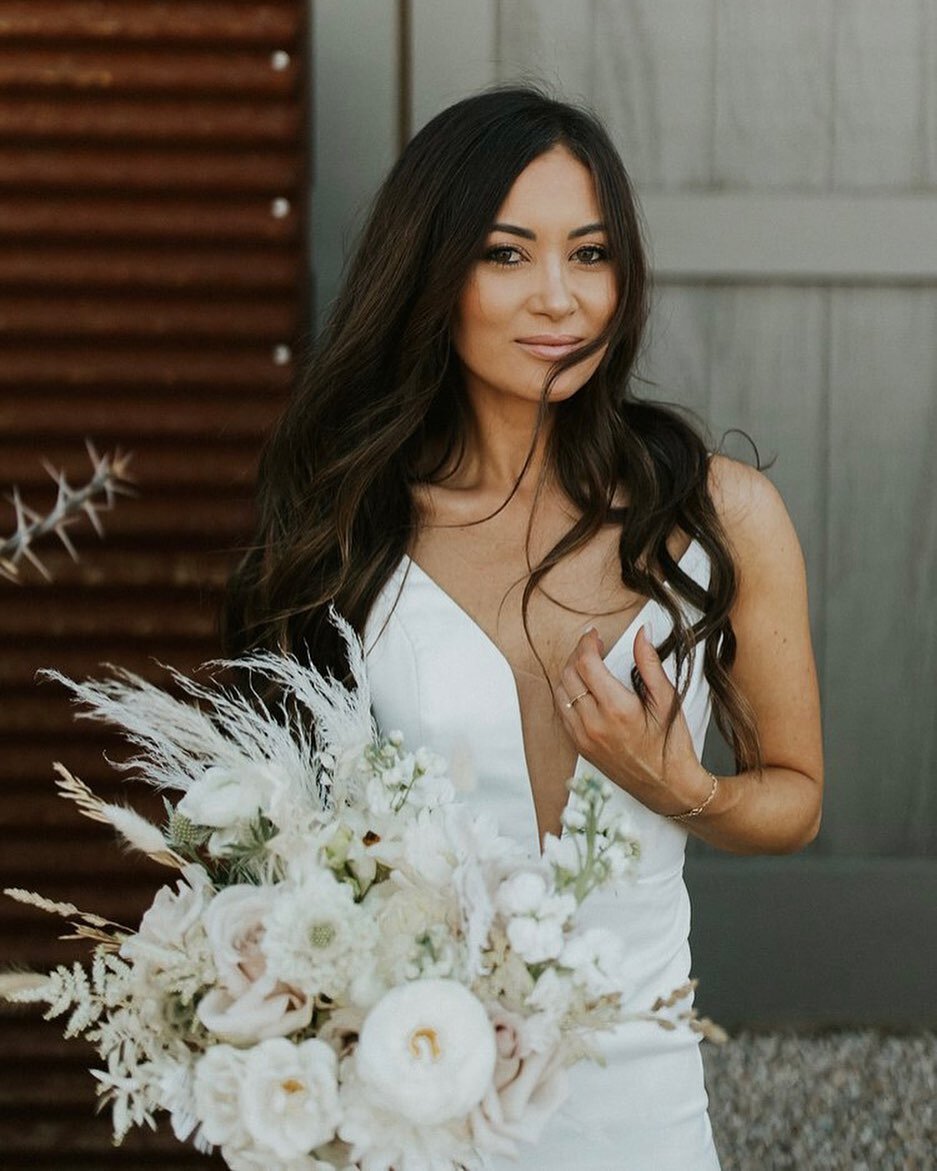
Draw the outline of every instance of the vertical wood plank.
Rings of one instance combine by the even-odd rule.
[[[829,175],[832,126],[832,54],[833,0],[791,0],[780,6],[773,0],[751,0],[743,5],[731,0],[718,0],[717,21],[714,179],[720,185],[745,189],[825,189]]]
[[[645,386],[638,382],[635,388],[639,396],[658,401],[677,402],[691,409],[705,419],[708,409],[712,327],[715,292],[706,286],[665,285],[655,289],[644,352],[639,363],[639,373],[655,384]]]
[[[358,0],[354,7],[341,0],[319,0],[313,5],[312,40],[315,125],[311,228],[315,263],[316,316],[319,328],[339,287],[343,266],[363,221],[367,205],[397,155],[397,7],[382,0]]]
[[[810,576],[811,602],[815,634],[820,635],[824,544],[826,433],[825,417],[826,379],[826,293],[823,289],[781,286],[723,290],[715,299],[708,413],[712,429],[718,438],[728,428],[739,427],[751,435],[765,464],[776,455],[774,466],[766,473],[782,494],[801,541]],[[750,445],[734,440],[727,444],[726,453],[753,463]]]
[[[922,90],[921,94],[924,164],[923,185],[932,188],[937,187],[937,6],[930,0],[920,0],[921,11],[920,50],[922,57]]]
[[[595,0],[594,98],[631,174],[640,188],[670,190],[707,186],[711,183],[714,76],[714,0],[633,0],[626,5],[610,0]]]
[[[892,0],[886,7],[874,0],[852,0],[837,5],[835,34],[834,185],[841,188],[906,189],[919,183],[924,175],[924,131],[921,36],[924,31],[920,0]]]
[[[414,133],[445,107],[497,80],[497,0],[476,0],[471,4],[460,3],[456,0],[412,0],[412,129]]]
[[[591,101],[593,84],[593,46],[594,0],[583,0],[573,5],[566,0],[512,0],[498,4],[498,74],[504,80],[538,76],[557,88],[564,99]]]
[[[838,854],[909,855],[937,850],[937,750],[934,705],[937,670],[937,527],[933,443],[937,428],[937,290],[842,290],[832,294],[831,389],[831,464],[827,614],[827,719],[834,734],[829,745],[828,833]]]

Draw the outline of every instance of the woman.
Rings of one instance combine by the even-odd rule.
[[[814,839],[821,815],[822,763],[819,710],[801,552],[784,504],[763,474],[707,450],[695,430],[675,411],[637,400],[630,384],[647,317],[648,282],[635,203],[624,167],[595,117],[526,86],[493,88],[442,111],[410,142],[380,190],[322,339],[261,463],[259,540],[231,582],[225,624],[229,652],[262,646],[287,648],[341,674],[347,668],[326,611],[331,600],[364,637],[377,721],[471,769],[475,782],[466,799],[497,815],[501,829],[537,848],[546,832],[560,833],[567,779],[575,770],[598,769],[617,784],[643,846],[638,882],[596,900],[589,913],[625,936],[632,1011],[643,1010],[689,977],[689,905],[681,871],[687,832],[739,854],[793,852]],[[573,1095],[524,1166],[707,1171],[717,1167],[696,1033],[631,1022],[609,1037],[605,1069],[585,1062],[573,1071]],[[717,779],[699,763],[710,709],[736,751],[737,775]]]

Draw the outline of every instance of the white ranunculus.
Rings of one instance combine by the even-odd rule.
[[[257,1144],[270,1150],[280,1159],[297,1159],[334,1138],[340,1117],[336,1054],[327,1044],[313,1038],[295,1045],[283,1038],[274,1038],[260,1043],[249,1050],[246,1057],[242,1087],[243,1118],[247,1132]]]
[[[425,979],[398,986],[386,994],[366,1016],[355,1055],[355,1067],[370,1099],[385,1109],[419,1125],[439,1125],[464,1116],[480,1101],[492,1079],[496,1057],[494,1030],[482,1004],[463,984],[447,979]]]
[[[220,1044],[209,1048],[196,1064],[194,1078],[194,1100],[195,1112],[201,1124],[201,1135],[212,1145],[240,1144],[247,1140],[241,1119],[241,1087],[247,1053],[228,1044]]]

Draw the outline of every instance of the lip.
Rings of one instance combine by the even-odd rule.
[[[544,359],[555,361],[576,349],[584,339],[570,335],[538,335],[528,338],[516,339],[518,344],[522,345],[529,353]]]

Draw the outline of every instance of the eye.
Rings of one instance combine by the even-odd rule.
[[[511,260],[506,258],[506,254],[515,254],[520,255],[519,250],[513,246],[501,245],[488,249],[484,254],[484,259],[488,260],[502,267],[516,267],[520,262]]]
[[[608,259],[609,253],[605,247],[598,245],[587,245],[578,249],[576,255],[582,257],[582,254],[593,254],[591,259],[584,259],[583,262],[591,266],[602,262]]]

